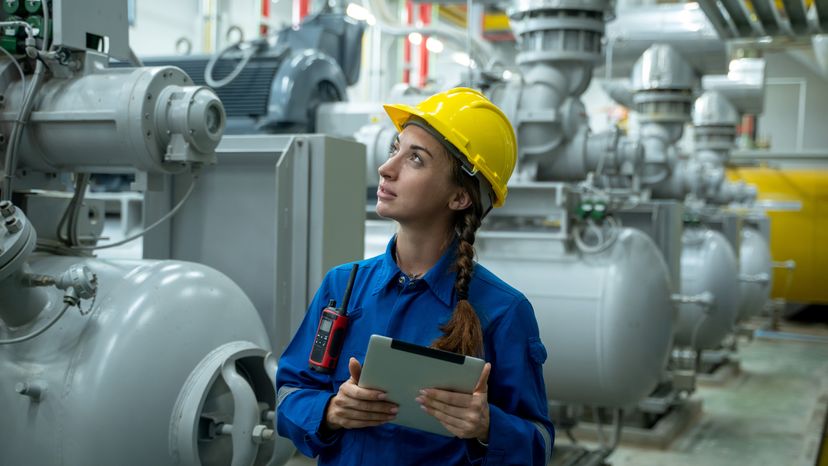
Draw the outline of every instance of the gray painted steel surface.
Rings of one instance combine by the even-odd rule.
[[[64,171],[114,173],[139,171],[157,173],[179,172],[185,170],[185,163],[214,163],[213,152],[221,138],[226,120],[222,104],[213,91],[203,86],[195,86],[186,74],[174,67],[106,68],[107,57],[90,54],[85,57],[83,75],[67,79],[51,76],[45,79],[34,100],[33,112],[22,133],[19,150],[19,168],[50,172]],[[0,90],[6,98],[0,117],[0,130],[6,134],[10,133],[23,99],[22,84],[9,61],[0,59],[2,74],[18,79],[1,83]]]
[[[772,288],[773,266],[768,242],[764,236],[752,226],[744,226],[741,233],[739,261],[740,265],[740,288],[742,296],[742,303],[737,320],[744,320],[758,314],[765,306],[770,298],[770,293]]]
[[[174,406],[192,371],[216,348],[232,343],[246,342],[247,347],[258,348],[258,364],[249,364],[242,376],[249,385],[249,390],[271,410],[276,407],[273,381],[264,364],[264,355],[270,346],[260,318],[244,293],[224,275],[203,265],[174,261],[108,261],[36,254],[29,260],[33,273],[56,275],[79,262],[97,274],[99,285],[96,301],[82,303],[84,310],[91,305],[91,312],[84,316],[71,308],[54,327],[30,341],[0,347],[0,409],[3,413],[0,437],[3,464],[16,465],[133,465],[196,464],[174,462],[174,452],[185,457],[172,427]],[[178,423],[198,424],[201,413],[232,422],[234,409],[227,396],[197,394],[205,403]],[[26,334],[44,324],[61,304],[61,291],[48,289],[49,304],[32,324],[14,329],[0,328],[1,339]],[[39,401],[15,392],[15,385],[22,383],[41,385],[44,393]],[[211,441],[224,464],[230,464],[230,436]],[[255,464],[266,464],[270,452],[264,446]],[[283,454],[294,450],[281,439],[276,448]],[[258,448],[251,438],[247,447],[255,453]],[[2,307],[13,308],[17,303],[3,300]],[[205,387],[223,384],[220,379]],[[246,408],[260,409],[255,402]]]
[[[706,91],[694,102],[693,121],[694,126],[736,126],[740,121],[739,115],[735,107],[721,93],[714,91]]]
[[[635,91],[654,90],[667,90],[688,89],[693,87],[696,79],[694,71],[681,55],[677,53],[672,46],[661,44],[655,44],[646,50],[635,64],[633,68],[632,79],[632,86]]]
[[[675,340],[677,345],[693,347],[699,349],[714,349],[733,328],[739,309],[741,297],[738,281],[738,263],[734,250],[723,234],[700,227],[687,227],[682,235],[681,278],[681,294],[686,295],[698,295],[704,292],[710,292],[713,296],[713,303],[709,308],[699,304],[683,303],[679,305],[679,314]]]
[[[277,356],[285,348],[304,317],[308,305],[327,271],[336,265],[361,258],[364,233],[365,183],[365,148],[358,143],[320,135],[233,135],[224,137],[216,150],[217,164],[203,169],[191,196],[171,222],[144,236],[144,257],[192,261],[205,264],[224,273],[242,288],[259,312]],[[177,203],[192,181],[189,175],[172,176],[165,191],[146,193],[145,209],[161,213]],[[148,214],[146,218],[155,218],[158,214]]]
[[[596,254],[583,254],[564,251],[561,242],[519,234],[480,233],[477,248],[481,264],[524,293],[533,305],[543,341],[549,353],[544,372],[548,399],[571,403],[623,408],[645,397],[657,385],[670,352],[675,315],[668,269],[655,243],[639,230],[623,228],[615,242],[604,251]]]

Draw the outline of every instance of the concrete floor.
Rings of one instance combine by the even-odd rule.
[[[720,386],[700,387],[694,397],[701,399],[703,412],[698,422],[690,427],[665,450],[645,449],[622,445],[608,460],[614,466],[732,466],[749,464],[753,466],[812,466],[816,463],[828,401],[828,338],[822,341],[802,341],[759,338],[740,346],[741,373]],[[289,462],[287,466],[307,466],[317,464],[312,460],[299,455]],[[828,330],[808,328],[806,332],[828,335]],[[558,438],[560,446],[568,442],[562,433]],[[786,331],[798,331],[786,327]]]

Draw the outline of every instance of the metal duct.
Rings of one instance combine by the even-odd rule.
[[[739,112],[749,114],[760,114],[763,110],[766,61],[761,58],[743,58],[731,60],[727,75],[708,75],[702,77],[702,88],[707,91],[716,91],[720,93],[737,108]]]
[[[606,29],[607,44],[606,49],[606,63],[595,71],[600,76],[602,68],[605,73],[607,64],[611,65],[611,76],[629,76],[636,60],[654,43],[669,45],[681,54],[699,74],[719,74],[727,72],[727,56],[725,44],[710,21],[695,3],[669,4],[619,10],[616,19],[608,23]]]

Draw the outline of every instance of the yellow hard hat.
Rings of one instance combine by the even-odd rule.
[[[414,107],[401,104],[384,105],[385,110],[399,132],[412,117],[418,117],[423,120],[456,148],[467,160],[471,165],[471,175],[482,174],[490,185],[494,194],[493,207],[502,207],[507,195],[507,183],[515,167],[517,155],[517,146],[515,134],[512,126],[505,114],[479,91],[468,88],[456,88],[432,95]]]

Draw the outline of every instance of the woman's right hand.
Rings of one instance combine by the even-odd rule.
[[[326,427],[331,430],[336,430],[342,428],[350,429],[377,426],[393,420],[398,410],[398,406],[391,402],[384,401],[386,396],[382,391],[363,388],[357,385],[361,371],[361,365],[353,356],[349,361],[350,378],[340,386],[336,395],[331,399],[326,408],[325,419]]]

